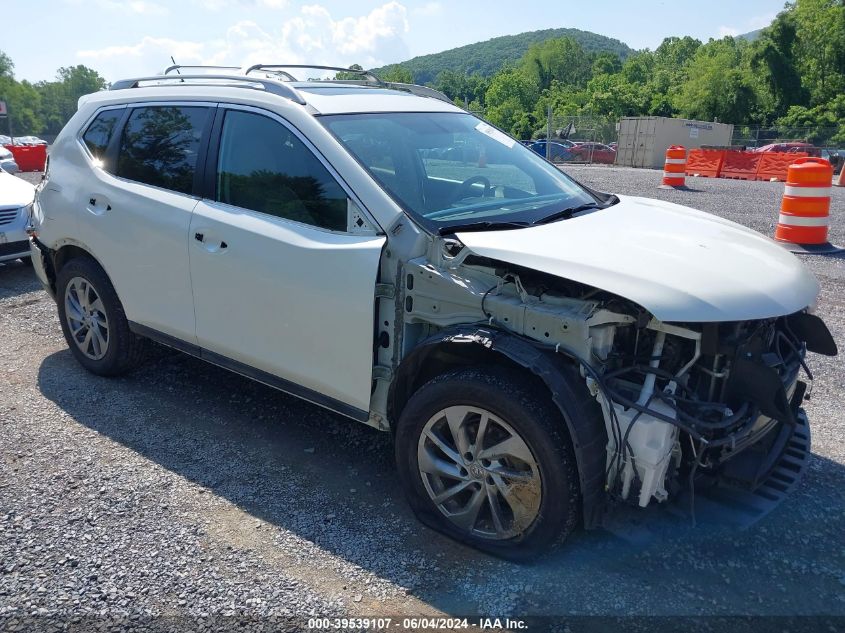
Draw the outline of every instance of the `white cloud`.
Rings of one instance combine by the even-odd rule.
[[[355,62],[367,68],[406,58],[409,52],[403,38],[409,28],[406,7],[395,0],[391,0],[363,15],[335,18],[326,7],[315,4],[303,6],[296,15],[285,20],[275,29],[249,20],[240,21],[229,27],[223,35],[200,42],[148,36],[135,44],[111,46],[99,49],[77,51],[77,57],[94,67],[109,80],[130,76],[154,74],[169,64],[171,54],[179,64],[201,64],[242,66],[257,63],[317,64],[347,66]],[[259,0],[266,3],[283,0]]]

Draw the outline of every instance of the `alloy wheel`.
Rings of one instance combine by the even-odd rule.
[[[508,423],[483,408],[468,406],[450,406],[436,413],[425,425],[419,439],[417,452],[420,475],[429,497],[445,517],[461,531],[489,540],[502,540],[514,537],[526,531],[538,516],[542,499],[542,484],[538,465],[527,443]]]
[[[66,286],[64,301],[66,321],[71,337],[81,352],[88,358],[92,360],[100,360],[107,354],[109,342],[109,320],[101,296],[94,286],[86,279],[82,277],[73,277]]]

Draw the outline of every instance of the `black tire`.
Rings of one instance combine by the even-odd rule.
[[[397,425],[395,441],[395,455],[400,479],[412,509],[423,523],[457,540],[488,553],[511,560],[523,561],[533,559],[555,542],[565,539],[576,525],[580,516],[580,489],[577,468],[566,424],[559,409],[553,403],[548,392],[518,371],[498,367],[484,368],[460,368],[437,377],[420,388],[410,399],[403,410]],[[418,449],[420,437],[429,421],[448,406],[466,406],[483,408],[507,423],[519,434],[532,453],[542,482],[542,491],[539,511],[530,526],[515,536],[501,539],[487,538],[459,529],[440,511],[428,492],[419,468]]]
[[[142,362],[146,353],[148,341],[130,331],[123,307],[106,272],[92,259],[84,257],[71,259],[58,272],[56,285],[58,312],[63,333],[70,349],[79,363],[89,371],[100,376],[118,376],[132,370]],[[95,360],[85,355],[73,338],[68,321],[65,304],[65,297],[67,286],[75,278],[81,278],[89,282],[96,291],[103,304],[108,322],[108,342],[104,356]]]

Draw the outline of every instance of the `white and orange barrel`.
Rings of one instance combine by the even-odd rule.
[[[775,233],[775,240],[802,245],[822,245],[828,243],[830,199],[833,170],[831,164],[825,159],[813,157],[804,157],[798,159],[788,167],[787,179],[778,222]]]
[[[682,146],[676,146],[672,145],[666,150],[663,177],[660,188],[680,188],[685,187],[685,180],[687,157],[687,150]]]

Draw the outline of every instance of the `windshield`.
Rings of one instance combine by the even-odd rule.
[[[589,192],[532,151],[500,131],[469,114],[457,113],[376,113],[323,116],[319,118],[395,200],[431,231],[442,232],[452,226],[480,225],[527,225],[564,210],[598,203]]]

